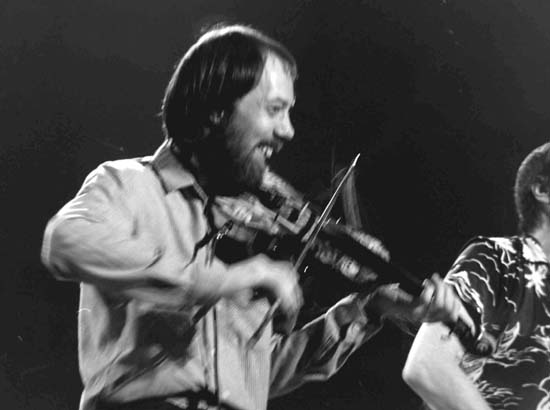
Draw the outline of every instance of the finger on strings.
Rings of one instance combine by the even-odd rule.
[[[436,273],[434,273],[431,278],[435,287],[434,292],[431,303],[429,305],[429,310],[432,312],[437,309],[440,310],[444,310],[447,308],[446,303],[446,297],[445,286],[439,275]]]
[[[453,321],[457,321],[462,305],[459,298],[456,295],[453,289],[449,286],[448,285],[448,290],[451,297],[453,301],[452,318]]]
[[[424,280],[423,285],[424,289],[419,298],[421,304],[426,306],[427,307],[429,306],[432,301],[433,296],[434,298],[435,286],[431,279],[428,278]]]
[[[459,318],[468,326],[472,334],[475,334],[476,330],[476,328],[475,324],[473,320],[461,302],[459,302],[459,308],[457,316]]]
[[[438,289],[438,292],[441,292],[442,296],[442,305],[437,307],[441,308],[440,309],[440,320],[447,320],[450,318],[454,323],[457,319],[462,305],[452,286],[444,282],[443,279],[436,274],[434,280]]]

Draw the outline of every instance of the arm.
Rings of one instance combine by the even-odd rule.
[[[433,410],[490,410],[489,406],[480,393],[471,379],[460,369],[460,362],[464,352],[461,344],[453,334],[449,335],[449,330],[441,323],[423,324],[415,339],[403,370],[403,379],[428,405]]]
[[[264,257],[256,257],[228,267],[216,258],[209,262],[204,248],[193,259],[193,253],[196,240],[188,232],[199,229],[195,216],[183,214],[181,222],[183,239],[183,245],[167,238],[173,238],[174,231],[153,232],[150,221],[166,210],[154,194],[161,189],[153,173],[134,162],[129,162],[124,165],[106,163],[88,177],[79,193],[50,221],[46,229],[42,251],[42,260],[58,279],[78,281],[92,284],[105,291],[129,298],[134,298],[175,307],[211,302],[221,297],[234,295],[242,290],[263,286],[268,288],[285,287],[272,278],[276,274],[289,276],[286,267],[272,262]]]
[[[336,373],[354,351],[358,349],[364,342],[377,333],[382,326],[383,319],[399,317],[406,320],[430,322],[442,320],[454,320],[457,315],[458,300],[452,289],[441,280],[438,275],[433,275],[425,284],[425,289],[419,297],[415,298],[394,286],[382,286],[369,294],[360,294],[347,297],[331,308],[326,314],[285,338],[278,335],[272,357],[272,375],[271,396],[282,395],[308,381],[325,380]],[[464,320],[469,323],[470,319],[464,314]]]
[[[288,393],[308,381],[318,381],[325,380],[337,372],[351,354],[367,340],[378,332],[382,325],[379,314],[370,311],[366,306],[369,297],[354,295],[342,300],[327,311],[324,315],[309,323],[285,337],[278,334],[274,336],[273,345],[270,396],[274,397]]]
[[[422,326],[415,339],[403,371],[403,377],[407,384],[425,400],[432,409],[490,409],[473,382],[464,372],[459,365],[465,352],[458,339],[440,324]],[[467,310],[475,314],[475,328],[487,331],[485,323],[491,323],[493,316],[497,313],[495,296],[500,288],[500,272],[502,268],[499,262],[500,258],[498,251],[491,241],[483,239],[477,239],[468,245],[459,256],[445,279],[454,289],[462,302],[462,311]]]

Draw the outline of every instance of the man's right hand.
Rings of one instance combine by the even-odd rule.
[[[298,283],[299,278],[297,273],[290,262],[284,261],[276,261],[262,254],[253,257],[244,262],[250,270],[254,276],[253,283],[253,287],[266,290],[273,299],[279,301],[279,309],[285,316],[290,317],[298,313],[303,303],[302,291]]]

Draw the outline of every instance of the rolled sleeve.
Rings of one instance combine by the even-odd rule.
[[[352,353],[356,350],[367,340],[379,331],[382,325],[378,316],[368,317],[359,296],[353,295],[342,300],[334,306],[325,314],[287,337],[276,335],[275,346],[272,356],[272,371],[270,396],[273,397],[284,394],[309,381],[326,380],[338,371]]]
[[[444,280],[454,288],[477,327],[482,329],[484,323],[491,323],[498,311],[498,293],[502,291],[502,274],[503,269],[501,262],[503,251],[494,243],[488,240],[476,239],[468,244],[459,256]]]

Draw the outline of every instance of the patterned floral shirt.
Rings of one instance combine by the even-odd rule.
[[[487,359],[465,354],[461,364],[463,369],[475,382],[478,388],[493,409],[502,410],[520,409],[525,410],[550,410],[550,326],[549,263],[539,244],[532,237],[517,237],[495,238],[478,237],[471,241],[460,255],[446,278],[449,283],[453,284],[459,295],[474,316],[478,315],[481,329],[495,337],[497,344],[496,352]]]

